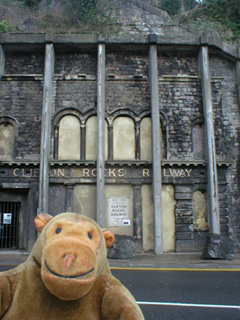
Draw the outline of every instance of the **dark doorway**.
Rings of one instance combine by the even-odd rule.
[[[0,202],[0,248],[3,249],[17,249],[19,246],[19,215],[21,203],[19,202]]]

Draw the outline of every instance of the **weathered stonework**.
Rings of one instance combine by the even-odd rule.
[[[151,192],[152,175],[151,112],[151,100],[149,70],[149,49],[148,36],[150,32],[157,32],[158,64],[158,88],[161,131],[162,160],[161,167],[163,193],[163,226],[165,225],[164,251],[203,251],[209,228],[209,219],[196,204],[194,195],[207,193],[207,165],[203,148],[206,144],[203,139],[204,120],[202,90],[198,60],[199,51],[202,44],[197,37],[178,28],[163,14],[162,18],[149,7],[144,7],[142,1],[119,1],[122,16],[126,8],[134,9],[134,15],[130,17],[131,10],[125,16],[126,33],[107,35],[105,42],[106,49],[105,136],[105,216],[106,226],[118,234],[134,237],[136,252],[154,250],[153,202]],[[55,64],[52,90],[49,187],[49,213],[54,214],[65,211],[77,211],[96,219],[97,143],[97,52],[98,44],[97,35],[42,35],[11,35],[1,35],[0,39],[4,53],[1,68],[4,72],[0,84],[0,130],[6,124],[11,126],[14,139],[12,158],[0,159],[1,170],[0,201],[14,201],[16,197],[21,203],[19,248],[30,249],[36,234],[28,224],[37,212],[40,154],[44,76],[44,49],[47,42],[52,42],[55,54]],[[236,66],[236,49],[209,38],[209,50],[218,178],[218,189],[221,235],[234,240],[235,250],[239,251],[240,236],[239,199],[239,108]],[[128,20],[136,18],[139,13],[139,20],[129,25]],[[67,129],[74,131],[69,140],[66,133]],[[71,120],[79,127],[65,126]],[[0,150],[10,153],[2,142]],[[71,158],[73,148],[79,154]],[[149,1],[147,5],[154,6],[154,1]],[[23,236],[24,230],[28,230],[27,236]],[[165,19],[166,25],[159,25]],[[165,235],[171,233],[171,240]],[[120,210],[120,216],[115,215]]]

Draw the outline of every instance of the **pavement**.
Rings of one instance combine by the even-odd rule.
[[[177,269],[208,270],[219,270],[240,271],[240,253],[235,254],[232,260],[205,260],[201,257],[201,253],[165,253],[161,255],[157,255],[146,253],[147,254],[137,255],[132,259],[125,260],[109,259],[108,258],[111,269],[125,268],[129,269],[133,268],[144,269],[156,269],[171,270]],[[22,263],[28,259],[29,252],[17,250],[16,251],[6,250],[0,250],[0,265],[12,266],[13,267]]]

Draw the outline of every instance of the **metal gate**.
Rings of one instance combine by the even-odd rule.
[[[18,248],[18,243],[19,215],[21,202],[0,202],[0,247],[1,249],[8,248],[14,249]]]

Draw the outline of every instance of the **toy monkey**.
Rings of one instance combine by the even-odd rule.
[[[135,300],[128,290],[111,274],[107,258],[106,247],[111,247],[116,239],[111,231],[103,230],[91,219],[81,214],[69,213],[63,213],[53,217],[47,214],[40,214],[35,218],[34,223],[40,234],[26,262],[11,270],[0,273],[0,295],[1,299],[0,312],[0,319],[9,320],[53,320],[57,319],[72,320],[140,320],[144,319],[143,315]]]

